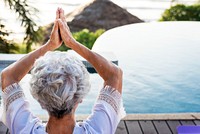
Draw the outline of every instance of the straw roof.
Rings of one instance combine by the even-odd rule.
[[[102,28],[106,30],[119,26],[120,26],[133,23],[139,23],[144,21],[135,16],[131,14],[125,9],[117,5],[111,1],[109,0],[92,0],[92,1],[86,4],[82,5],[73,11],[69,13],[66,15],[66,19],[71,30],[73,32],[79,31],[85,28],[89,29],[91,31],[95,31],[98,29]],[[53,23],[52,23],[47,26],[46,27],[48,31],[48,35],[49,35],[52,28]]]
[[[131,14],[126,10],[122,8],[114,3],[108,0],[92,0],[92,1],[86,4],[81,6],[72,12],[66,15],[66,19],[68,22],[68,24],[72,31],[79,31],[85,28],[90,29],[88,30],[94,31],[100,28],[103,28],[107,30],[115,27],[133,23],[137,23],[144,22],[137,17]]]

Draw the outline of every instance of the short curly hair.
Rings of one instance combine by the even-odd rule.
[[[31,72],[32,76],[30,83],[32,96],[39,102],[42,108],[47,110],[49,114],[58,118],[62,118],[65,114],[70,114],[75,105],[83,99],[89,91],[90,89],[89,74],[83,63],[78,59],[77,58],[70,55],[66,52],[60,52],[57,51],[53,52],[48,52],[43,56],[38,59],[37,59]]]

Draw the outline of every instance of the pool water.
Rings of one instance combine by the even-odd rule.
[[[123,70],[123,97],[125,109],[127,113],[179,113],[200,112],[200,47],[199,43],[200,27],[200,23],[196,26],[192,23],[196,28],[192,29],[192,33],[197,33],[186,36],[184,33],[174,36],[173,34],[168,35],[164,33],[165,37],[159,35],[158,33],[153,35],[152,30],[157,30],[161,29],[160,25],[151,24],[150,28],[145,26],[145,31],[140,25],[136,27],[134,25],[135,34],[125,35],[122,31],[118,31],[129,38],[133,38],[134,43],[126,42],[126,46],[121,46],[120,40],[125,41],[126,39],[114,37],[116,42],[112,43],[108,46],[105,41],[103,43],[104,36],[112,41],[112,37],[108,34],[103,35],[101,39],[99,39],[95,45],[94,50],[110,51],[114,51],[119,61],[119,65]],[[90,113],[99,91],[103,84],[103,80],[96,74],[90,74],[91,87],[91,91],[85,99],[79,106],[76,113],[79,114],[88,114]],[[39,104],[32,98],[29,92],[29,86],[28,82],[32,76],[28,75],[22,80],[21,84],[30,103],[30,107],[33,112],[38,115],[44,115],[47,113],[40,108]],[[171,25],[164,25],[163,32],[169,33]],[[143,30],[142,38],[147,40],[139,40],[139,30]],[[180,25],[173,24],[174,27],[179,28]],[[126,32],[132,28],[131,26],[127,29],[125,29]],[[152,35],[150,40],[148,40],[148,35]],[[100,41],[101,48],[98,47]],[[116,34],[117,31],[112,31]],[[184,27],[189,29],[188,27]]]
[[[177,113],[196,112],[200,112],[200,39],[200,22],[156,22],[154,23],[144,23],[127,25],[110,30],[104,33],[94,44],[93,51],[109,51],[114,53],[119,61],[119,65],[123,70],[124,74],[123,89],[123,96],[125,104],[125,107],[128,113]]]

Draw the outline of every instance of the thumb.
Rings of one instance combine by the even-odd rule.
[[[64,25],[62,21],[60,20],[62,19],[58,19],[57,23],[58,25],[61,36],[63,39],[64,34],[63,36],[64,32],[63,34],[64,30],[63,32],[64,28]]]
[[[60,29],[62,30],[64,27],[64,25],[62,21],[60,20],[62,19],[58,19],[57,22],[59,26]]]
[[[58,31],[58,22],[57,19],[54,23],[53,29],[52,32],[54,32]]]
[[[62,37],[62,34],[64,31],[63,32],[64,28],[64,24],[61,19],[58,19],[57,24],[58,22],[58,26]]]

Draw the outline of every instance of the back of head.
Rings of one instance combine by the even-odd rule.
[[[31,88],[31,92],[33,96],[40,104],[42,108],[47,110],[49,114],[58,118],[60,118],[67,114],[71,113],[71,112],[75,105],[81,101],[89,91],[90,90],[89,75],[85,67],[81,61],[75,57],[71,56],[65,52],[48,52],[42,57],[36,60],[34,67],[31,72],[32,76],[31,83],[30,81]]]

